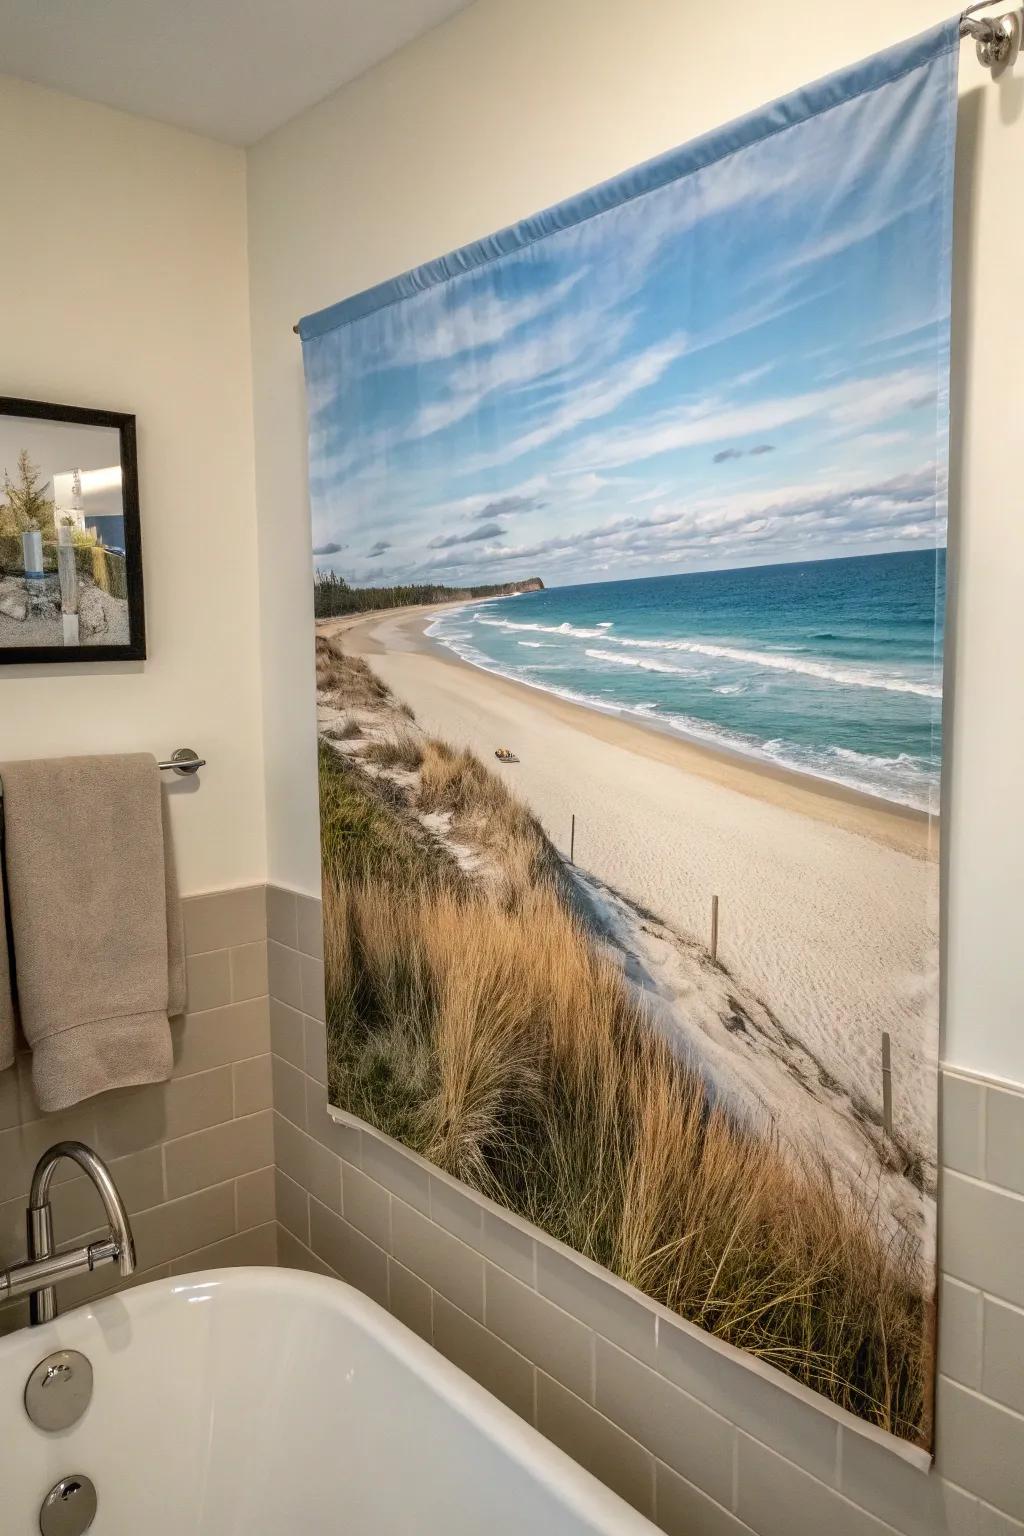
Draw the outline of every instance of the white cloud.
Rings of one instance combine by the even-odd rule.
[[[888,377],[859,380],[797,395],[771,397],[740,405],[721,406],[716,399],[664,412],[644,423],[589,437],[574,447],[565,462],[566,467],[601,470],[644,461],[664,453],[698,445],[762,435],[810,418],[823,418],[844,428],[861,427],[890,417],[925,400],[934,382],[926,371],[908,370]]]

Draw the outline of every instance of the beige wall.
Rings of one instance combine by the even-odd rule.
[[[829,7],[826,26],[815,0],[760,0],[726,16],[685,0],[480,0],[473,6],[257,145],[249,155],[249,209],[258,503],[262,552],[262,625],[270,878],[315,895],[319,885],[312,772],[314,741],[309,543],[300,347],[290,328],[298,317],[520,218],[936,21],[930,0]],[[1024,398],[1015,380],[1024,348],[1024,309],[1014,298],[1017,254],[1024,239],[1024,191],[1018,171],[1022,81],[993,82],[966,44],[962,52],[956,293],[956,439],[964,442],[959,610],[951,647],[956,715],[949,762],[946,1062],[1024,1082],[1024,1031],[1019,1030],[1016,929],[1024,839],[1013,780],[1024,750],[1024,712],[1011,708],[1009,666],[1024,648],[1019,592],[1024,588],[1024,520],[1019,516],[1011,445],[1024,439]]]
[[[0,243],[0,393],[131,412],[137,415],[149,659],[146,663],[0,668],[0,758],[144,750],[166,757],[176,746],[191,745],[210,760],[199,785],[180,781],[171,789],[174,830],[183,890],[203,891],[265,878],[265,860],[247,278],[244,160],[242,151],[0,77],[0,185],[3,189],[4,233]]]

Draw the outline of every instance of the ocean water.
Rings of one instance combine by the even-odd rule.
[[[774,566],[587,584],[472,603],[441,615],[427,630],[435,640],[476,666],[606,711],[639,717],[688,738],[705,741],[921,810],[937,812],[941,748],[942,630],[946,551],[929,550]]]

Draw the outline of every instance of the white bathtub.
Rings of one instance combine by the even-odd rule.
[[[289,1269],[221,1270],[154,1282],[0,1340],[0,1527],[4,1536],[38,1536],[40,1502],[61,1476],[85,1473],[96,1486],[99,1503],[92,1536],[424,1536],[584,1536],[652,1536],[654,1527],[373,1302],[346,1285]],[[53,1435],[32,1425],[21,1400],[31,1368],[54,1349],[78,1349],[90,1359],[95,1374],[92,1402],[77,1426]]]

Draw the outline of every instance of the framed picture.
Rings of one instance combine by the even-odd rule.
[[[145,660],[144,601],[135,427],[134,415],[0,396],[0,664]]]

